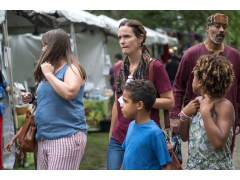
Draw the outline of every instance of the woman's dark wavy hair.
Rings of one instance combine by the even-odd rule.
[[[150,55],[150,51],[146,45],[144,44],[146,39],[146,35],[147,33],[144,27],[141,23],[141,22],[138,21],[133,19],[128,19],[124,20],[120,23],[119,28],[122,26],[127,26],[132,28],[133,32],[138,39],[142,33],[143,37],[143,40],[141,44],[142,50],[146,50]]]
[[[217,54],[213,54],[211,55],[202,55],[197,62],[197,63],[193,70],[194,75],[198,78],[198,80],[202,81],[202,85],[203,89],[204,89],[212,95],[214,95],[220,97],[224,96],[231,87],[233,82],[234,76],[233,66],[225,57],[216,55]]]
[[[41,54],[40,59],[34,70],[34,76],[36,83],[37,81],[37,86],[45,78],[42,72],[41,68],[41,64],[47,61],[53,65],[54,69],[58,69],[60,66],[60,61],[64,59],[69,64],[72,69],[71,64],[75,65],[78,69],[82,78],[86,80],[86,73],[84,69],[80,63],[75,57],[72,52],[70,39],[68,35],[64,30],[60,29],[55,29],[47,32],[42,36],[42,43],[47,46],[46,50]]]

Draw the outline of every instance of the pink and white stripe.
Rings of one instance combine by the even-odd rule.
[[[38,141],[37,163],[37,170],[78,170],[79,168],[80,163],[83,156],[87,140],[87,137],[85,133],[81,131],[80,131],[69,137],[66,137],[54,140],[42,140]]]

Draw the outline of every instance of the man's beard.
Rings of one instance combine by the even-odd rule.
[[[224,39],[220,42],[217,42],[216,40],[216,36],[217,38],[218,34],[214,37],[212,37],[210,32],[209,31],[209,36],[212,41],[216,44],[222,44]],[[224,36],[224,38],[225,38],[225,37]]]

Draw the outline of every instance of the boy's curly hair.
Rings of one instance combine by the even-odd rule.
[[[155,102],[156,98],[156,91],[155,87],[152,82],[149,81],[144,79],[137,79],[128,83],[124,88],[124,90],[129,92],[130,94],[130,98],[131,98],[133,103],[140,102],[138,101],[143,101],[146,111],[151,110],[152,107]]]
[[[225,57],[216,55],[217,54],[214,54],[210,55],[202,55],[197,62],[196,66],[193,68],[193,72],[196,77],[200,80],[202,81],[202,87],[208,92],[213,95],[220,97],[226,94],[227,92],[231,87],[233,82],[234,76],[233,66]]]

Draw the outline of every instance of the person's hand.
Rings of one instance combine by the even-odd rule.
[[[42,65],[41,63],[41,69],[45,77],[49,74],[53,74],[54,72],[54,68],[50,63],[46,62],[45,61]]]
[[[209,95],[205,94],[204,93],[203,98],[200,105],[200,109],[201,115],[203,113],[204,115],[203,111],[208,112],[210,112],[213,107],[213,102],[210,100]]]
[[[172,119],[172,120],[170,124],[170,129],[172,133],[178,133],[179,131],[178,132],[178,128],[180,121],[180,119],[179,118],[176,118]]]
[[[235,129],[235,134],[238,135],[240,131],[240,129],[239,124]]]
[[[24,92],[20,94],[22,95],[21,96],[23,103],[27,104],[28,103],[32,101],[32,94],[29,92]]]
[[[5,153],[6,151],[11,152],[11,148],[13,144],[13,142],[12,141],[8,142],[8,143],[4,148]]]
[[[184,114],[185,114],[190,117],[196,114],[196,113],[200,106],[200,103],[198,98],[197,98],[193,100],[188,103],[183,109]]]

